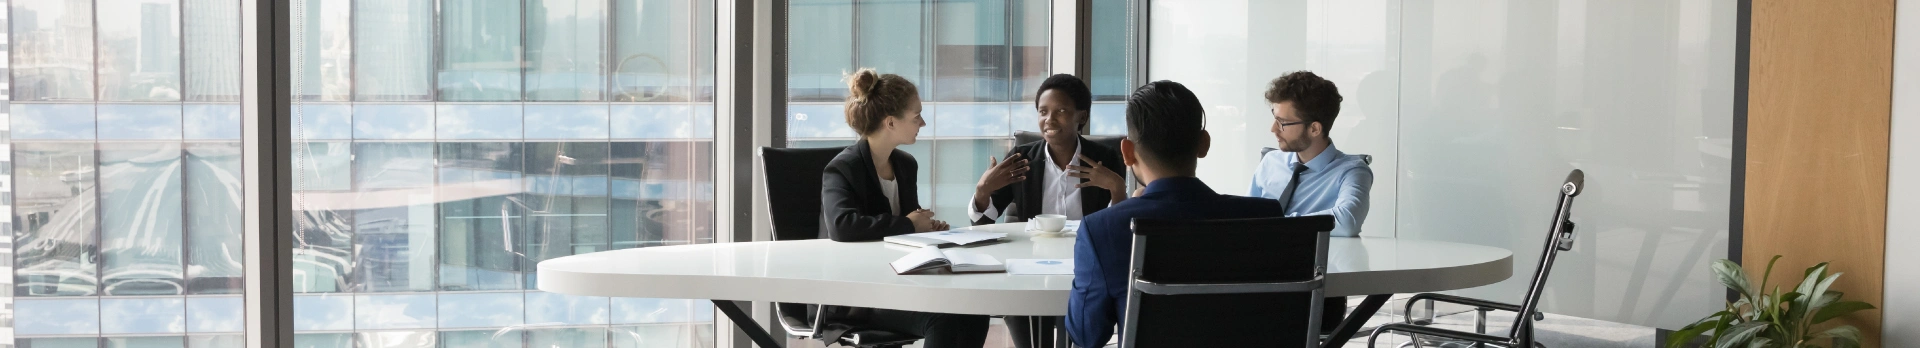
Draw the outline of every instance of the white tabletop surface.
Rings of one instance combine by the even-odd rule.
[[[1006,273],[897,275],[887,264],[913,250],[882,242],[844,243],[819,240],[682,245],[616,250],[555,258],[538,264],[538,290],[585,296],[737,300],[829,304],[946,313],[1008,315],[1065,315],[1072,276],[1011,275]],[[1331,239],[1327,295],[1344,296],[1441,291],[1483,286],[1504,280],[1511,276],[1511,252],[1505,249],[1459,243],[1383,238],[1335,238]],[[1013,242],[970,248],[1003,259],[1072,259],[1073,237],[1034,236],[1021,230],[1025,224],[998,224],[972,228],[1009,233]]]

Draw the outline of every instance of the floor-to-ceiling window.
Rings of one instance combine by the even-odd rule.
[[[1013,132],[1038,130],[1033,88],[1054,72],[1049,66],[1052,0],[900,0],[896,1],[792,0],[788,8],[788,73],[787,134],[790,147],[842,146],[852,144],[857,136],[845,123],[843,108],[848,89],[842,77],[862,67],[903,76],[918,86],[927,124],[917,144],[902,147],[921,162],[919,193],[943,221],[965,224],[967,203],[980,173],[987,169],[989,156],[1001,156],[1012,147]]]
[[[294,275],[296,344],[301,347],[698,347],[713,346],[712,309],[705,301],[572,296],[537,291],[535,264],[551,258],[606,250],[713,242],[714,1],[696,0],[294,0],[294,150],[285,159],[294,166]]]
[[[0,347],[244,347],[241,203],[240,89],[239,0],[15,0],[7,2],[5,55],[9,81],[0,90],[6,104],[0,135],[0,208],[8,211],[0,221],[11,237],[3,239],[5,283],[0,316],[9,319]]]

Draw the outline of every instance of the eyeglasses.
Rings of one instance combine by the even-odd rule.
[[[1299,125],[1304,124],[1309,122],[1306,121],[1298,121],[1294,122],[1289,122],[1281,123],[1279,124],[1279,128],[1283,129],[1287,126],[1295,125]]]

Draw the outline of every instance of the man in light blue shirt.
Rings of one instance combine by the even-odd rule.
[[[1286,216],[1332,215],[1337,223],[1331,234],[1337,237],[1357,237],[1368,211],[1369,192],[1373,181],[1373,174],[1362,156],[1347,155],[1335,147],[1328,133],[1337,116],[1343,99],[1333,83],[1307,71],[1298,71],[1273,79],[1264,95],[1275,120],[1270,130],[1278,139],[1279,149],[1264,154],[1253,177],[1249,196],[1280,200]]]

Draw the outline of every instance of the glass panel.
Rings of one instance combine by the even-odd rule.
[[[99,347],[101,339],[92,337],[87,337],[83,338],[20,338],[15,341],[22,348],[94,348]]]
[[[1006,137],[1011,135],[1011,126],[1010,108],[1027,106],[1020,102],[1010,103],[948,103],[929,108],[923,108],[923,116],[928,115],[929,126],[935,135],[943,137]],[[1037,120],[1027,123],[1037,127]],[[1031,111],[1032,108],[1021,107]],[[928,133],[923,129],[923,134]]]
[[[352,37],[349,26],[352,0],[291,0],[307,2],[299,8],[305,12],[292,16],[292,28],[297,47],[292,49],[294,58],[292,66],[296,71],[292,85],[302,101],[347,101],[352,90],[350,71],[352,67]]]
[[[521,99],[521,62],[519,62],[521,42],[521,5],[519,0],[442,0],[441,5],[440,29],[441,53],[438,74],[439,99],[443,101],[517,101]]]
[[[711,321],[713,313],[711,301],[700,300],[631,298],[612,298],[612,324],[694,323],[705,323]]]
[[[187,290],[189,294],[239,294],[243,288],[244,272],[243,255],[242,196],[241,144],[237,142],[207,142],[185,144],[184,184],[187,269]]]
[[[1133,52],[1130,46],[1130,21],[1127,16],[1129,0],[1093,0],[1091,6],[1090,40],[1088,57],[1090,76],[1087,81],[1096,101],[1124,101],[1136,84],[1129,81],[1131,68],[1127,65],[1130,60],[1129,55]]]
[[[789,60],[788,95],[790,101],[803,101],[844,102],[848,89],[842,78],[843,73],[852,72],[851,68],[854,64],[853,7],[849,0],[792,0],[789,4]],[[840,112],[835,112],[833,118],[839,119]]]
[[[695,39],[691,34],[694,9],[690,0],[614,0],[614,39],[613,100],[628,102],[683,102],[692,100],[691,91],[692,66],[688,61],[689,41]]]
[[[425,295],[366,295],[356,296],[355,307],[356,323],[355,328],[362,330],[433,328],[437,323],[435,319],[437,308],[435,295],[427,294]]]
[[[235,296],[206,297],[198,296],[186,297],[186,322],[187,332],[203,333],[208,332],[240,332],[245,331],[244,298]],[[228,337],[227,336],[200,336],[198,337]]]
[[[601,328],[561,328],[559,329],[531,329],[526,331],[527,335],[528,346],[535,347],[566,347],[589,348],[607,348],[607,329]]]
[[[344,295],[297,295],[294,299],[294,330],[299,331],[342,330],[353,330],[354,318],[353,314],[354,308],[353,297]]]
[[[525,137],[529,139],[608,139],[608,106],[603,104],[599,105],[541,105],[529,104],[524,107],[526,128]]]
[[[681,139],[693,137],[695,126],[690,105],[637,104],[617,104],[611,106],[611,138],[632,139]]]
[[[182,253],[182,228],[180,160],[181,148],[179,143],[103,143],[99,145],[100,177],[100,214],[103,291],[106,295],[178,295],[184,293],[184,275]]]
[[[1012,92],[1020,97],[1016,99],[1029,102],[1036,100],[1037,87],[1050,75],[1051,12],[1052,0],[1008,0],[1011,13],[1008,22],[1010,58],[1009,63],[1012,81]],[[1015,107],[1016,110],[1023,109],[1032,110],[1032,107]]]
[[[29,104],[13,103],[10,107],[10,125],[11,137],[16,140],[65,140],[94,139],[96,134],[95,129],[94,104]]]
[[[1093,104],[1090,113],[1090,134],[1097,135],[1126,135],[1125,112],[1125,102],[1098,102]]]
[[[15,250],[15,296],[75,296],[96,294],[98,278],[95,255],[98,249],[95,180],[96,169],[93,143],[13,143],[13,162]]]
[[[98,0],[97,15],[99,59],[97,66],[100,82],[100,101],[180,101],[181,40],[178,23],[180,12],[178,0]]]
[[[793,103],[788,106],[789,117],[788,132],[790,139],[827,138],[844,138],[851,139],[858,136],[845,122],[844,104],[838,103]],[[930,114],[923,110],[923,116]]]
[[[587,297],[535,291],[525,292],[527,312],[527,321],[529,325],[592,325],[609,323],[608,297]]]
[[[209,139],[236,140],[241,138],[240,106],[236,104],[187,104],[182,107],[184,115],[184,133],[186,139]]]
[[[295,348],[354,348],[353,335],[344,333],[322,333],[320,334],[295,334]]]
[[[358,0],[354,2],[353,29],[358,34],[354,39],[354,99],[362,101],[431,101],[431,87],[428,82],[432,79],[434,0]]]
[[[557,257],[607,250],[608,244],[608,143],[559,142],[555,143],[527,143],[526,165],[530,231],[526,263],[522,265],[523,269],[533,269],[537,262]],[[532,278],[535,274],[528,271],[525,285],[529,287],[536,283]]]
[[[940,2],[936,11],[937,23],[935,54],[935,75],[932,87],[935,101],[955,101],[1002,102],[1016,99],[1011,91],[1011,47],[1008,43],[1007,0],[980,0],[963,2]]]
[[[184,298],[173,297],[171,298],[147,298],[129,299],[103,298],[100,302],[101,334],[136,334],[185,333],[186,312]],[[174,346],[179,345],[178,338],[174,338]]]
[[[586,101],[603,100],[606,45],[605,39],[607,6],[606,0],[527,0],[525,10],[526,25],[525,54],[528,59],[527,86],[527,101]]]
[[[42,1],[10,1],[10,68],[12,75],[10,101],[93,101],[94,77],[94,53],[93,2],[89,0],[46,0]]]
[[[13,302],[15,318],[32,318],[32,320],[14,320],[13,333],[17,335],[91,335],[98,334],[100,329],[100,303],[96,298],[80,299],[42,300],[17,299]]]
[[[240,32],[241,28],[239,0],[185,0],[184,12],[187,19],[183,21],[185,38],[185,80],[186,100],[236,102],[240,97],[240,57],[237,53],[240,46]]]
[[[523,337],[520,331],[504,330],[477,330],[475,331],[443,331],[439,332],[441,348],[518,348],[523,347]]]
[[[926,14],[930,12],[928,2],[893,1],[889,2],[861,2],[854,11],[857,15],[856,41],[854,66],[875,68],[877,72],[901,75],[916,84],[923,99],[929,100],[931,90],[927,84],[929,73],[926,68],[931,40],[928,33]],[[844,91],[846,85],[841,82],[840,87]]]
[[[296,135],[304,140],[319,139],[336,139],[341,140],[352,139],[352,106],[345,104],[302,104],[294,106],[294,112],[293,119]]]
[[[651,325],[614,327],[609,332],[611,346],[615,348],[649,348],[688,347],[709,347],[712,333],[709,325]]]
[[[185,344],[184,337],[176,336],[171,336],[167,337],[110,337],[102,338],[105,347],[110,348],[175,348],[184,347]]]
[[[524,294],[517,292],[495,292],[491,293],[446,293],[439,295],[439,328],[486,327],[510,327],[525,324]],[[518,342],[518,336],[514,334],[513,341]]]
[[[432,289],[434,261],[434,213],[432,189],[433,143],[354,143],[355,160],[363,169],[355,172],[356,193],[353,198],[356,291],[373,292],[408,291],[427,291]]]
[[[247,346],[244,335],[197,335],[195,336],[186,336],[187,348],[242,348]],[[298,335],[295,340],[298,341]]]
[[[937,152],[932,161],[924,160],[920,163],[935,163],[930,166],[922,165],[938,171],[922,175],[922,177],[933,177],[934,185],[934,195],[943,199],[926,200],[935,204],[932,208],[940,219],[953,223],[965,224],[967,217],[967,205],[981,174],[987,170],[989,164],[985,159],[990,156],[1003,157],[1013,146],[1011,139],[965,139],[937,140],[933,148]],[[950,199],[954,197],[964,197],[960,199]]]
[[[520,105],[437,104],[436,122],[437,134],[440,139],[517,139],[522,137],[521,127],[523,122],[521,114],[522,109]]]
[[[142,140],[181,139],[183,126],[181,117],[182,107],[177,104],[98,104],[97,109],[98,126],[97,135],[98,139],[137,139]]]
[[[435,332],[429,331],[380,331],[378,332],[361,332],[356,334],[356,348],[436,348]]]
[[[637,247],[686,244],[712,237],[711,227],[704,217],[712,215],[711,200],[699,199],[701,185],[711,185],[711,174],[702,165],[707,161],[695,160],[710,154],[705,142],[633,142],[612,144],[612,220],[614,235],[611,247],[616,249]]]
[[[525,188],[522,178],[523,153],[521,143],[485,142],[481,143],[441,143],[439,152],[440,200],[441,228],[440,285],[442,290],[453,291],[522,289],[521,261],[526,235],[526,214],[530,208],[518,193]]]
[[[434,107],[430,105],[363,104],[354,106],[353,111],[354,139],[434,139]]]

